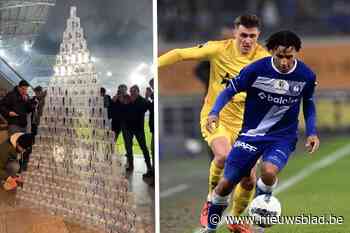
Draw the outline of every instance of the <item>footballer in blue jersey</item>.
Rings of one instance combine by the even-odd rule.
[[[273,56],[261,59],[244,68],[236,78],[231,80],[229,85],[218,97],[214,106],[209,114],[207,125],[208,131],[214,131],[218,124],[219,114],[221,110],[232,98],[236,93],[243,92],[247,93],[242,129],[225,163],[224,175],[212,194],[212,204],[209,209],[208,221],[215,215],[221,216],[227,205],[227,197],[243,177],[247,177],[259,158],[262,160],[261,175],[257,182],[256,189],[257,194],[271,194],[277,183],[277,175],[286,164],[290,155],[294,151],[297,140],[298,118],[301,102],[303,103],[303,110],[306,126],[306,146],[311,154],[319,148],[319,141],[316,128],[316,112],[313,97],[316,81],[316,74],[296,57],[301,47],[301,40],[296,34],[290,31],[281,31],[272,35],[267,41],[266,46]],[[215,232],[217,225],[209,221],[208,225],[204,232]]]

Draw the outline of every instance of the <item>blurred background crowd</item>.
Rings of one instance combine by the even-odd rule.
[[[300,0],[253,0],[241,1],[223,0],[219,1],[199,0],[190,1],[182,0],[177,1],[167,0],[158,0],[158,9],[162,9],[158,17],[158,30],[163,40],[173,42],[180,41],[215,38],[224,29],[232,27],[232,19],[245,12],[250,13],[252,12],[261,17],[264,27],[264,34],[269,34],[270,32],[282,27],[296,30],[300,34],[306,36],[318,36],[334,34],[341,35],[350,33],[350,2],[345,0],[310,0],[306,1]]]

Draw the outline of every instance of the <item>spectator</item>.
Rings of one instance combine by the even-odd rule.
[[[155,155],[154,149],[155,145],[154,144],[154,90],[153,92],[154,86],[154,81],[152,78],[149,82],[149,87],[147,87],[145,97],[148,103],[148,109],[150,114],[149,117],[149,127],[151,135],[151,143],[152,163],[152,170],[151,170],[143,175],[143,178],[152,177],[154,177],[154,164],[155,166],[154,153]]]
[[[23,79],[19,84],[0,101],[0,112],[6,119],[8,123],[8,130],[10,135],[16,132],[26,132],[27,124],[27,118],[28,114],[32,112],[34,108],[34,104],[32,100],[29,99],[28,95],[28,91],[29,83]]]
[[[7,122],[5,118],[1,115],[1,112],[0,115],[0,130],[3,130],[4,127],[7,127]],[[0,102],[1,100],[4,96],[6,96],[7,93],[5,89],[0,88]]]
[[[45,93],[40,85],[34,88],[35,97],[34,95],[33,100],[34,104],[35,102],[35,107],[33,112],[32,115],[32,120],[31,131],[34,136],[37,134],[37,130],[40,123],[40,118],[42,114],[45,102],[46,91]]]
[[[148,109],[148,104],[145,98],[141,97],[139,94],[140,91],[138,86],[135,85],[130,88],[130,102],[127,109],[126,122],[127,131],[126,136],[126,142],[125,142],[127,150],[127,171],[132,171],[134,167],[133,160],[132,141],[134,136],[135,136],[141,149],[143,153],[145,162],[147,167],[147,171],[145,175],[152,172],[152,167],[148,149],[146,143],[145,133],[144,128],[144,122],[145,114]]]
[[[12,190],[16,188],[18,184],[22,183],[23,179],[17,175],[20,166],[18,162],[21,159],[19,155],[23,155],[26,150],[30,149],[33,144],[33,135],[31,134],[18,133],[14,133],[9,140],[4,141],[0,146],[0,179],[2,187],[6,190]]]
[[[111,102],[111,98],[110,96],[106,94],[106,89],[103,87],[101,87],[100,92],[101,97],[105,98],[104,99],[104,107],[108,109],[110,106]]]
[[[127,109],[127,105],[130,101],[130,97],[127,93],[127,87],[124,83],[118,86],[118,88],[117,95],[113,97],[109,110],[110,112],[110,116],[112,120],[112,130],[114,131],[115,135],[115,141],[117,142],[118,137],[121,131],[123,137],[125,149],[127,152],[126,141],[126,130],[125,116]]]

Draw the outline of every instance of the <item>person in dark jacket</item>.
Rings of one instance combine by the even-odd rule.
[[[38,86],[34,88],[34,90],[35,96],[31,99],[34,101],[35,105],[35,107],[32,114],[31,121],[31,131],[34,136],[37,135],[37,130],[40,123],[40,119],[43,112],[44,104],[45,106],[45,101],[46,91],[43,91],[42,87],[40,86]]]
[[[120,133],[122,133],[125,149],[127,151],[126,145],[125,140],[126,142],[126,131],[125,114],[127,110],[128,106],[127,105],[130,101],[130,97],[127,93],[127,87],[124,83],[118,86],[118,88],[117,95],[113,97],[109,110],[110,114],[110,118],[112,119],[112,130],[114,131],[115,135],[115,142],[116,140],[116,143]]]
[[[28,114],[34,110],[35,105],[33,101],[29,99],[28,93],[29,83],[23,79],[19,84],[0,101],[0,112],[6,119],[8,123],[8,130],[10,135],[16,132],[26,132],[27,124],[27,118]]]
[[[148,104],[145,98],[139,95],[140,90],[138,86],[136,84],[130,88],[130,102],[127,109],[126,114],[126,123],[127,131],[126,136],[127,158],[128,163],[127,167],[127,171],[132,171],[134,166],[133,161],[132,141],[134,136],[135,136],[142,151],[144,156],[145,161],[147,168],[146,174],[152,171],[152,167],[148,149],[146,143],[145,133],[144,128],[144,122],[145,114],[148,110]]]
[[[31,134],[17,133],[13,133],[9,139],[0,144],[0,180],[2,187],[6,190],[12,190],[16,188],[18,184],[22,183],[23,179],[19,176],[16,175],[19,171],[20,167],[19,163],[22,158],[21,157],[25,151],[29,150],[33,144],[33,135]]]
[[[104,100],[104,107],[108,109],[110,106],[111,102],[111,98],[110,96],[106,94],[106,89],[103,87],[100,88],[100,94],[102,98],[103,96]]]
[[[154,144],[154,90],[153,92],[154,87],[153,84],[154,80],[152,78],[149,82],[149,87],[147,87],[145,97],[147,101],[148,105],[148,109],[150,114],[149,117],[149,127],[151,135],[151,143],[152,163],[152,170],[148,171],[147,173],[143,175],[143,178],[152,177],[154,177],[154,167],[155,163],[154,154],[155,154],[154,149],[155,145]]]

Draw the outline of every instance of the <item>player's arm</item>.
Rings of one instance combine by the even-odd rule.
[[[166,66],[169,65],[174,64],[181,61],[188,60],[206,60],[210,59],[211,56],[217,52],[218,46],[209,42],[207,44],[194,47],[179,49],[175,49],[168,52],[162,55],[158,58],[158,67]]]
[[[209,114],[207,122],[207,127],[208,131],[213,132],[214,128],[218,127],[218,121],[220,112],[228,102],[232,99],[234,95],[240,92],[247,91],[248,87],[251,85],[254,78],[253,66],[248,66],[242,70],[237,78],[231,79],[229,85],[221,92],[217,98],[215,103]]]
[[[307,86],[303,97],[303,112],[305,121],[306,129],[306,134],[307,138],[306,141],[306,145],[305,145],[310,153],[314,153],[319,147],[320,142],[318,136],[317,137],[316,116],[316,109],[313,96],[314,96],[315,82],[316,81],[313,82]]]

